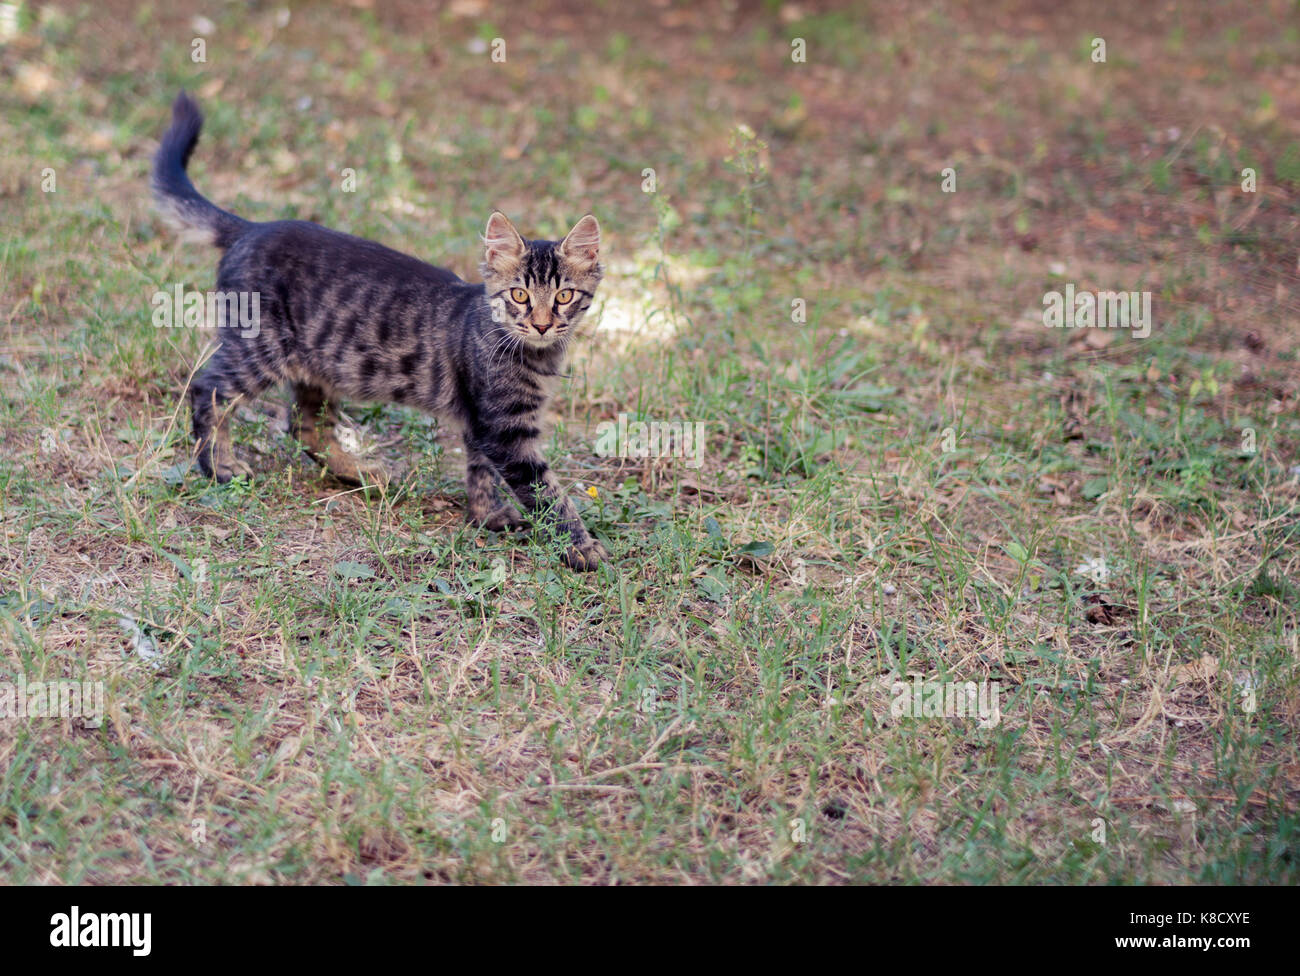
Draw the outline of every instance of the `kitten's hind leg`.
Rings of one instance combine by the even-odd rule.
[[[525,522],[515,505],[504,496],[509,490],[495,468],[485,455],[467,446],[467,496],[468,504],[467,517],[470,522],[492,531],[521,528]]]
[[[365,462],[347,451],[338,440],[335,428],[337,421],[335,406],[327,397],[323,389],[312,384],[295,383],[293,388],[296,402],[292,412],[291,433],[304,447],[307,454],[322,465],[341,481],[352,485],[385,484],[389,481],[389,472],[381,463]]]
[[[232,448],[229,427],[230,416],[243,398],[243,392],[231,388],[228,377],[219,362],[214,362],[193,380],[190,390],[194,436],[196,443],[196,461],[204,475],[224,484],[236,476],[252,477],[252,469],[236,458]]]

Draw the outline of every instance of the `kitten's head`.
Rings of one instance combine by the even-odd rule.
[[[599,261],[600,231],[596,219],[590,215],[583,216],[561,242],[524,240],[503,213],[492,213],[484,237],[485,251],[482,271],[494,323],[533,348],[544,348],[567,341],[592,301],[603,271]]]

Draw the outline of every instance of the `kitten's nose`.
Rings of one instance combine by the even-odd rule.
[[[533,325],[540,335],[544,335],[552,326],[553,323],[549,322],[541,323],[534,321]]]

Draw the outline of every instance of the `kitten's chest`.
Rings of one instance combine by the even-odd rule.
[[[523,365],[515,369],[499,371],[482,379],[466,405],[469,413],[478,417],[488,426],[494,428],[519,428],[540,426],[562,378],[557,368],[546,363],[543,368],[529,368]]]

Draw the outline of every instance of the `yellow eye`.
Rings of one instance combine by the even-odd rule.
[[[574,293],[572,289],[564,289],[555,294],[555,300],[556,304],[566,304],[572,301],[574,296]]]
[[[510,293],[511,297],[516,303],[523,304],[527,303],[529,298],[529,294],[527,290],[520,288],[513,288]]]

